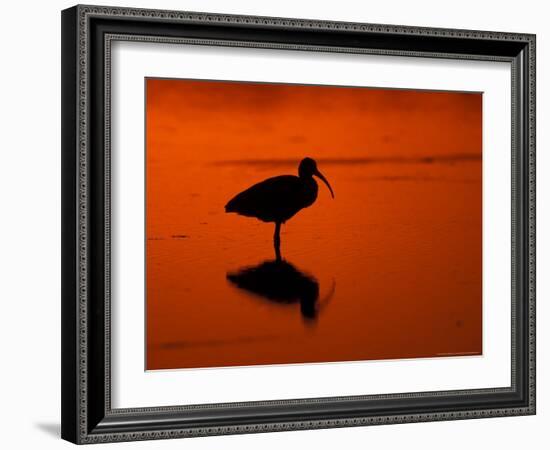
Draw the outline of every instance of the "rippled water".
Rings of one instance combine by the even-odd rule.
[[[263,161],[246,160],[201,162],[152,160],[148,161],[147,240],[147,369],[155,369],[427,357],[481,353],[481,159],[474,155],[462,154],[440,157],[368,159],[320,158],[317,166],[329,180],[336,194],[333,201],[324,185],[320,182],[317,203],[295,215],[282,229],[282,251],[285,264],[273,264],[273,225],[223,212],[225,203],[235,194],[266,177],[296,172],[296,159]]]

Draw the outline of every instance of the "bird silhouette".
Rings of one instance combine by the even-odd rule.
[[[280,233],[281,225],[291,218],[302,209],[310,206],[315,202],[318,192],[318,186],[313,176],[320,178],[327,186],[333,199],[334,194],[330,184],[317,168],[317,164],[312,158],[306,157],[299,163],[298,176],[290,175],[285,175],[269,178],[252,186],[234,197],[225,205],[225,211],[229,213],[233,212],[246,217],[254,217],[262,221],[275,223],[275,229],[273,241],[277,261],[281,260],[280,245]]]
[[[331,299],[334,293],[335,287],[335,282],[325,298],[319,300],[320,287],[316,278],[301,271],[288,261],[278,260],[267,260],[258,265],[244,267],[236,271],[227,273],[226,277],[229,282],[240,289],[256,295],[276,304],[287,305],[299,303],[301,315],[306,322],[311,322],[316,320],[321,309],[325,307]]]

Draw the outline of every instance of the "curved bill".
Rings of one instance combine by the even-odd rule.
[[[325,177],[323,176],[319,170],[316,170],[314,174],[322,180],[327,186],[330,192],[333,199],[334,199],[334,194],[332,189],[329,183]]]

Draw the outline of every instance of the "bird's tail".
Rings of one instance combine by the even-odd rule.
[[[232,200],[230,200],[225,206],[225,212],[228,213],[232,212],[236,212],[235,206],[235,202]]]

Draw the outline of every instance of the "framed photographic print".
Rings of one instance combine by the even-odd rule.
[[[535,35],[91,6],[76,6],[62,12],[62,259],[62,437],[76,443],[88,443],[535,414]]]

